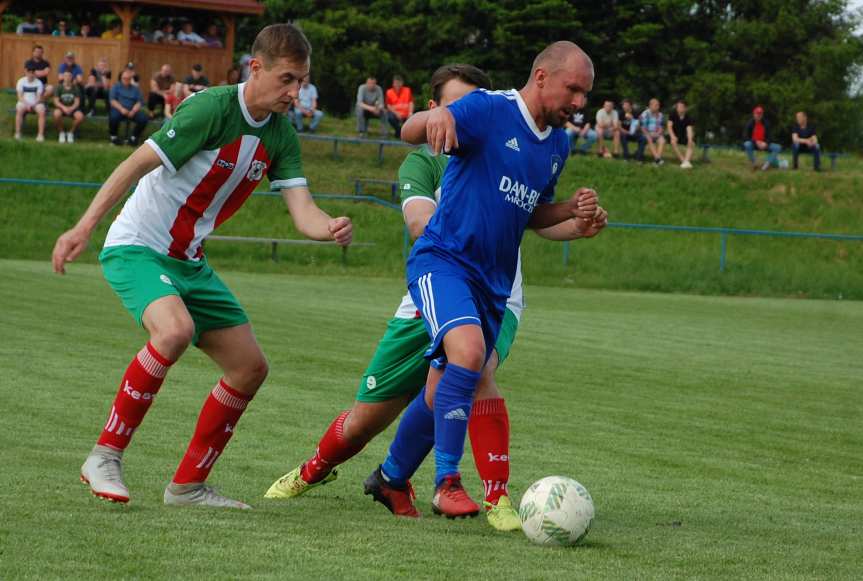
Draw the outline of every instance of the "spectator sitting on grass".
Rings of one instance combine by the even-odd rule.
[[[680,161],[680,167],[684,169],[692,169],[691,161],[695,145],[694,130],[694,122],[691,116],[687,112],[687,104],[683,99],[679,99],[675,105],[675,109],[670,113],[667,124],[667,128],[672,149]],[[685,153],[681,154],[678,144],[686,145]]]
[[[610,100],[606,100],[596,114],[596,126],[595,126],[598,143],[598,155],[607,158],[611,158],[620,154],[620,128],[618,112],[614,109],[614,102]],[[613,142],[613,151],[609,152],[603,141],[610,138]]]
[[[73,73],[68,69],[61,75],[61,81],[58,85],[54,99],[54,110],[53,115],[58,133],[58,142],[63,143],[73,143],[75,134],[80,124],[84,121],[85,117],[81,109],[83,97],[80,85],[73,80]],[[64,129],[64,117],[72,117],[72,128],[67,134]]]
[[[181,45],[200,47],[206,45],[206,40],[194,31],[194,24],[190,21],[184,21],[181,31],[177,35],[177,39]]]
[[[161,107],[164,112],[165,98],[168,93],[174,90],[175,81],[170,64],[163,64],[158,72],[154,74],[150,82],[150,92],[148,97],[147,106],[148,111],[151,118],[155,116],[157,107]]]
[[[798,158],[800,153],[811,153],[813,156],[813,167],[816,172],[820,171],[820,154],[821,152],[816,129],[813,125],[809,124],[807,114],[802,111],[796,112],[796,123],[792,129],[792,139],[793,169],[798,170]]]
[[[304,118],[311,118],[309,129],[313,134],[325,114],[317,108],[318,94],[316,87],[310,83],[310,75],[306,75],[303,79],[299,89],[298,98],[294,105],[293,113],[295,126],[299,132],[303,131],[304,127]]]
[[[87,115],[91,116],[95,114],[95,105],[97,99],[105,99],[106,114],[110,109],[109,96],[109,92],[111,85],[111,71],[107,59],[102,56],[94,68],[91,69],[85,88],[85,94],[87,101]]]
[[[624,160],[630,160],[629,147],[629,143],[633,142],[637,144],[637,148],[635,158],[639,161],[643,161],[643,155],[646,142],[646,138],[639,129],[639,120],[635,114],[631,100],[627,99],[622,99],[622,106],[623,114],[620,120],[621,136],[621,141]]]
[[[16,140],[22,139],[22,127],[25,116],[29,113],[36,113],[38,120],[38,133],[35,141],[44,142],[45,115],[46,111],[45,106],[41,101],[44,91],[44,84],[40,82],[36,76],[36,70],[29,62],[25,67],[25,76],[19,79],[16,84],[17,101],[16,106],[15,135]]]
[[[110,91],[110,97],[111,109],[109,115],[109,122],[110,142],[116,145],[122,145],[117,134],[121,120],[127,120],[136,123],[128,143],[134,146],[138,145],[139,138],[149,120],[148,116],[142,110],[143,104],[143,97],[139,88],[132,84],[133,71],[125,68],[121,75],[120,82],[113,85]]]
[[[779,144],[770,142],[770,129],[769,124],[764,117],[764,108],[760,105],[753,108],[752,117],[744,129],[744,148],[754,171],[758,168],[755,155],[755,151],[764,151],[768,152],[768,158],[761,167],[762,172],[778,165],[778,153],[782,150]]]
[[[82,86],[84,82],[82,67],[75,62],[75,54],[71,51],[67,51],[64,57],[64,61],[58,66],[58,78],[62,79],[65,72],[68,71],[72,73],[73,82]]]
[[[358,86],[356,101],[357,130],[360,135],[365,137],[367,133],[368,120],[371,118],[376,118],[380,120],[380,132],[382,136],[386,134],[386,125],[388,118],[387,111],[384,106],[384,95],[382,89],[378,84],[375,76],[368,76],[366,82]]]
[[[203,90],[210,86],[210,83],[208,79],[203,73],[203,66],[199,64],[192,65],[191,74],[186,77],[183,84],[183,99],[195,93]]]
[[[660,101],[653,97],[649,102],[648,109],[642,112],[639,118],[639,124],[646,141],[648,147],[656,165],[663,165],[662,155],[665,143],[664,132],[664,116],[660,110]]]
[[[48,82],[51,69],[50,63],[43,58],[44,50],[41,45],[35,45],[33,49],[31,58],[25,62],[25,69],[29,67],[35,71],[36,78],[42,83],[44,90],[41,98],[48,99],[53,95],[54,87]]]
[[[395,137],[400,140],[400,135],[401,125],[414,113],[414,105],[412,92],[411,88],[404,85],[403,79],[399,74],[393,77],[392,87],[386,91],[385,100],[388,116],[388,121],[395,129]]]
[[[578,110],[573,113],[566,122],[564,129],[570,139],[570,150],[572,153],[587,154],[593,144],[596,140],[596,132],[591,128],[591,124],[586,121],[586,116],[583,110]],[[581,146],[576,149],[577,143],[581,137],[584,141]]]

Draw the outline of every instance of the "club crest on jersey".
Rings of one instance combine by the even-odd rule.
[[[553,176],[557,174],[559,169],[562,167],[563,162],[561,157],[557,155],[551,155],[552,171]]]
[[[246,175],[246,178],[251,181],[260,181],[267,167],[267,165],[264,161],[254,160],[252,163],[250,168]]]

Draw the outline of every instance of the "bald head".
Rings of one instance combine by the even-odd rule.
[[[587,67],[593,73],[593,63],[589,56],[579,47],[575,43],[568,41],[558,41],[549,45],[542,51],[538,54],[533,63],[531,71],[531,77],[535,74],[538,69],[544,69],[547,73],[552,74],[568,66],[574,66]]]

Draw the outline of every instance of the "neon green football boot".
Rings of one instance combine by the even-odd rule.
[[[514,509],[508,496],[504,495],[499,498],[497,504],[493,504],[487,501],[483,503],[487,510],[486,514],[488,522],[494,529],[501,531],[512,531],[521,530],[521,521],[519,517],[518,512]]]
[[[300,496],[317,487],[331,482],[337,479],[339,473],[334,468],[326,477],[319,481],[311,484],[304,481],[301,476],[302,464],[274,482],[265,494],[265,498],[278,499],[288,499]]]

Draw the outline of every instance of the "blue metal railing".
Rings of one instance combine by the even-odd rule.
[[[779,238],[812,239],[859,242],[863,240],[863,235],[857,235],[748,229],[649,224],[617,223],[608,223],[608,228],[706,234],[720,234],[720,251],[719,270],[724,273],[727,263],[728,236],[755,236]],[[0,184],[75,187],[98,189],[102,184],[98,182],[84,182],[53,180],[18,178],[0,178]],[[348,201],[361,201],[376,204],[400,212],[402,208],[397,204],[374,196],[353,194],[321,193],[312,193],[314,199]],[[403,258],[407,258],[410,245],[410,238],[405,225],[402,249]],[[570,242],[563,242],[563,265],[568,266],[570,258]],[[254,195],[273,197],[280,197],[281,193],[277,191],[255,191]]]

